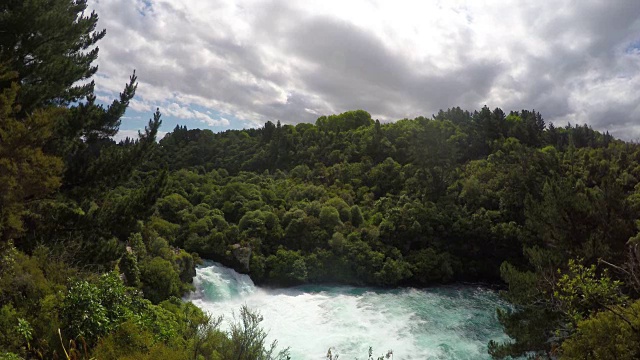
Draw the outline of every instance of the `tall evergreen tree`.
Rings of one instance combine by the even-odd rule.
[[[41,109],[22,119],[17,116],[21,106],[16,104],[16,98],[19,87],[14,81],[11,86],[3,88],[0,94],[0,240],[10,239],[18,235],[22,230],[22,217],[24,210],[23,203],[46,195],[58,188],[60,184],[63,163],[60,158],[45,154],[42,148],[52,135],[52,117],[59,116],[66,110],[58,108]],[[10,81],[15,78],[15,73],[6,72],[0,75],[1,81]]]
[[[117,144],[110,138],[118,132],[122,117],[135,93],[137,85],[135,71],[119,97],[106,107],[96,103],[93,81],[87,82],[98,68],[93,64],[99,51],[95,45],[106,33],[95,30],[98,19],[97,14],[84,15],[87,9],[87,0],[10,0],[0,3],[0,63],[7,67],[0,79],[2,125],[0,129],[0,167],[4,170],[0,182],[3,195],[0,201],[0,238],[7,239],[19,236],[25,214],[29,213],[30,238],[36,237],[31,244],[51,238],[54,233],[47,231],[42,221],[46,217],[60,219],[62,207],[72,219],[68,227],[76,231],[88,226],[79,226],[80,222],[87,224],[99,221],[90,216],[75,217],[83,212],[77,206],[90,200],[99,206],[109,197],[109,191],[122,183],[145,158],[153,146],[161,120],[158,111],[138,139]],[[59,188],[64,196],[63,201],[54,205],[40,206],[38,202]]]
[[[90,79],[98,69],[93,63],[98,55],[98,48],[94,45],[105,36],[105,30],[95,31],[99,16],[94,12],[86,16],[87,0],[7,0],[0,2],[0,62],[5,64],[18,73],[18,82],[22,87],[17,99],[22,106],[22,113],[30,113],[40,106],[49,104],[66,105],[84,98],[93,92],[94,82],[78,83]],[[8,83],[5,79],[0,85],[4,88]]]

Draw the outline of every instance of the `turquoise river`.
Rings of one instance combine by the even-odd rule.
[[[486,346],[489,340],[503,341],[507,339],[497,320],[496,309],[508,306],[493,291],[480,286],[448,286],[423,289],[406,288],[394,289],[383,289],[359,287],[310,285],[284,289],[269,289],[256,287],[249,277],[215,263],[208,263],[198,269],[194,283],[197,290],[186,299],[215,316],[224,315],[225,321],[221,326],[226,327],[243,304],[260,312],[264,319],[261,326],[269,332],[268,340],[277,339],[279,347],[291,347],[291,359],[325,359],[329,348],[342,359],[366,359],[369,346],[373,347],[375,357],[393,350],[393,360],[414,359],[465,359],[474,360],[489,359]]]

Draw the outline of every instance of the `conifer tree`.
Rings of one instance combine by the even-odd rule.
[[[20,108],[16,103],[16,98],[19,86],[13,81],[10,86],[3,88],[0,94],[0,240],[8,240],[20,233],[22,229],[22,216],[24,209],[23,203],[44,196],[58,188],[60,184],[62,169],[62,159],[44,153],[42,147],[52,135],[52,118],[65,112],[65,109],[57,108],[40,109],[21,120],[18,115]],[[0,81],[10,81],[15,78],[15,73],[0,70]]]
[[[0,189],[3,193],[0,200],[0,239],[7,239],[19,236],[26,209],[30,212],[30,227],[42,239],[51,236],[41,227],[41,220],[59,211],[58,206],[38,207],[38,201],[60,189],[66,200],[80,204],[90,198],[99,205],[109,191],[124,182],[152,149],[161,120],[158,111],[138,139],[117,144],[110,138],[119,131],[121,119],[136,91],[137,79],[134,72],[119,97],[107,106],[96,103],[93,81],[87,82],[98,68],[93,64],[98,54],[97,42],[105,35],[105,31],[96,31],[98,16],[94,12],[86,16],[87,0],[8,0],[0,3],[0,63],[7,69],[0,72],[0,90],[1,95],[0,154]],[[73,209],[78,207],[70,203],[63,207]],[[78,229],[77,224],[68,227]]]
[[[21,113],[29,113],[44,105],[66,105],[84,98],[92,93],[94,88],[94,81],[77,84],[90,78],[97,72],[97,66],[93,64],[98,55],[98,48],[94,45],[105,36],[105,30],[95,31],[98,17],[95,11],[86,16],[87,0],[7,0],[0,2],[0,61],[19,74],[17,82],[22,86],[17,100],[22,106]],[[7,86],[7,80],[3,80],[0,84],[3,88]]]

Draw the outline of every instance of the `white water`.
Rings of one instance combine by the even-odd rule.
[[[199,307],[215,316],[224,315],[226,323],[233,320],[232,314],[245,304],[264,315],[263,328],[269,331],[269,342],[277,338],[280,347],[290,347],[292,359],[325,359],[329,348],[340,354],[340,359],[366,359],[369,346],[373,347],[375,356],[379,356],[393,349],[394,359],[487,359],[486,346],[489,340],[505,340],[495,314],[497,308],[506,306],[493,291],[474,286],[439,287],[422,290],[408,288],[394,290],[329,286],[306,286],[277,290],[257,288],[249,277],[214,263],[210,263],[198,269],[194,282],[197,290],[187,299]]]

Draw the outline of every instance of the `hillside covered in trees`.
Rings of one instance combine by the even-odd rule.
[[[546,123],[537,111],[465,110],[454,108],[429,116],[381,124],[362,109],[320,118],[313,124],[285,125],[269,122],[259,129],[231,130],[220,133],[178,126],[158,142],[155,137],[162,122],[158,111],[137,139],[113,141],[138,82],[134,72],[119,98],[107,105],[97,104],[90,79],[96,72],[97,43],[106,33],[96,30],[97,14],[85,14],[85,1],[7,1],[0,6],[0,358],[58,358],[139,359],[226,359],[242,351],[245,359],[286,358],[264,342],[259,315],[243,309],[242,319],[230,333],[219,330],[217,322],[180,298],[191,289],[196,265],[203,259],[215,260],[251,276],[256,282],[272,286],[326,283],[383,286],[422,286],[467,281],[502,285],[504,298],[513,304],[514,311],[497,313],[512,342],[488,346],[494,358],[525,355],[571,359],[633,359],[640,356],[640,257],[638,227],[640,216],[640,147],[582,125],[558,127]]]

